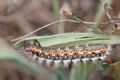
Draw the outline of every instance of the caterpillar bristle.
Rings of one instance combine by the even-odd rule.
[[[65,46],[64,51],[69,52],[70,50],[67,46],[66,48]]]
[[[64,67],[66,67],[66,69],[69,65],[70,63],[71,65],[72,60],[68,59],[69,60],[64,60],[63,63],[64,63]]]
[[[39,57],[38,59],[38,63],[42,64],[43,66],[45,64],[46,60],[47,59],[43,58]]]
[[[55,69],[56,68],[60,66],[65,64],[64,63],[62,60],[54,60]]]
[[[72,59],[73,65],[73,66],[78,65],[76,64],[80,63],[80,59],[74,59],[73,61]]]
[[[76,45],[74,48],[75,51],[80,51],[79,48],[80,47]]]

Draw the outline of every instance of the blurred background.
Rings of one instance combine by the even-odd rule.
[[[62,12],[63,10],[67,10],[73,13],[73,15],[79,16],[80,18],[81,19],[85,21],[95,21],[98,16],[98,12],[100,11],[100,6],[102,1],[105,1],[103,0],[0,0],[0,45],[3,46],[10,48],[9,45],[13,45],[14,44],[10,41],[13,39],[22,36],[31,32],[45,25],[58,20],[62,20],[67,18]],[[82,24],[78,24],[70,22],[63,22],[61,23],[55,24],[48,27],[37,32],[33,34],[32,35],[32,36],[39,35],[48,35],[61,33],[70,32],[84,32],[88,31],[88,27]],[[120,0],[112,0],[111,7],[113,8],[109,10],[110,14],[113,19],[120,18]],[[100,72],[95,72],[95,74],[91,76],[90,80],[96,80],[95,76],[99,80],[113,80],[110,75],[112,72],[109,73],[103,77],[101,77],[102,75],[98,73]],[[114,25],[112,24],[107,24],[109,25],[99,26],[103,31],[110,32]],[[11,64],[9,64],[5,61],[0,61],[0,64],[3,64],[3,65],[2,69],[0,66],[0,70],[4,70],[4,64],[5,65],[9,66],[10,65],[11,69],[16,69],[16,67],[11,66]],[[114,71],[116,74],[115,76],[113,75],[115,77],[120,75],[118,71],[119,71],[120,66],[116,67],[113,67]],[[100,21],[105,21],[109,20],[107,16],[104,14],[103,14]],[[118,25],[118,30],[112,33],[112,34],[116,34],[119,35],[120,33],[120,28]],[[30,72],[25,72],[21,73],[20,71],[21,74],[25,73],[27,74]],[[6,71],[6,68],[9,69],[8,67],[5,67],[5,69]],[[31,78],[29,79],[24,79],[27,80],[33,79]],[[15,77],[13,80],[17,80]],[[19,71],[18,69],[17,74]],[[119,77],[118,79],[115,80],[119,80]],[[30,74],[29,74],[30,76],[32,75]],[[40,80],[42,79],[37,79]]]
[[[70,11],[75,15],[81,17],[79,18],[85,21],[94,21],[96,18],[98,10],[99,12],[99,7],[101,3],[102,0],[0,0],[0,37],[4,39],[8,42],[13,39],[31,32],[32,31],[45,25],[55,21],[58,20],[65,19],[66,17],[60,12],[64,9]],[[44,29],[33,34],[31,35],[46,35],[59,33],[70,32],[83,32],[87,31],[87,27],[85,25],[73,23],[71,22],[63,22],[58,24],[52,25]],[[112,5],[112,9],[110,10],[110,14],[113,18],[115,17],[119,17],[120,15],[120,5],[119,7],[120,0],[113,0]],[[102,20],[107,20],[107,19],[106,15],[103,15]],[[109,28],[105,27],[106,30],[109,30],[107,29]]]

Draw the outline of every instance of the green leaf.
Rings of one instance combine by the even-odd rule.
[[[10,63],[14,64],[18,67],[22,69],[27,69],[28,70],[35,75],[39,76],[43,76],[43,77],[45,80],[48,80],[50,76],[51,75],[49,75],[45,77],[44,76],[46,74],[45,72],[47,72],[42,68],[38,67],[37,65],[27,61],[26,59],[21,56],[17,54],[14,54],[17,52],[13,52],[15,51],[9,49],[3,48],[0,46],[0,59],[2,59],[8,61]]]
[[[63,47],[67,47],[66,46],[68,47],[78,45],[83,45],[88,44],[93,45],[108,44],[120,44],[120,36],[110,35],[104,34],[88,33],[62,33],[64,34],[59,34],[47,36],[37,36],[25,38],[15,43],[14,45],[16,48],[20,48],[24,46],[24,41],[35,40],[37,40],[40,44],[42,47],[48,47],[52,48],[61,47],[59,48]]]
[[[81,63],[75,67],[73,69],[71,75],[72,73],[72,77],[73,79],[71,80],[89,80],[89,77],[91,73],[98,69],[101,64],[100,62],[96,63],[90,62],[86,62],[88,63]]]
[[[56,69],[55,74],[56,72],[55,76],[56,74],[56,80],[67,80],[68,78],[67,73],[64,67],[62,66],[60,66],[60,67]]]

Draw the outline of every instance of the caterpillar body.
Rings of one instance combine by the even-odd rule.
[[[32,58],[36,60],[37,60],[40,65],[47,65],[49,67],[53,66],[56,67],[60,67],[58,66],[63,65],[65,67],[69,67],[70,64],[75,65],[81,62],[89,62],[87,61],[95,62],[99,60],[104,61],[102,60],[106,59],[107,54],[106,54],[108,49],[107,48],[103,48],[96,50],[91,50],[75,51],[66,51],[62,52],[58,51],[54,52],[48,52],[40,49],[36,47],[29,47],[24,50],[28,53],[32,53],[33,57]]]

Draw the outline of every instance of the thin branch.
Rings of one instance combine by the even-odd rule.
[[[25,35],[15,39],[11,40],[13,43],[13,41],[17,41],[24,38],[29,36],[34,33],[47,27],[54,24],[62,22],[71,22],[78,23],[82,23],[86,25],[92,25],[97,24],[99,23],[95,22],[88,22],[84,21],[80,20],[82,21],[78,21],[67,19],[63,20],[60,20],[50,23],[39,28]],[[99,25],[100,24],[104,25],[110,23],[110,21],[106,21],[108,22],[100,22]],[[97,30],[96,28],[90,27],[91,28]]]
[[[104,6],[105,12],[109,20],[112,20],[112,17],[109,12],[108,9],[111,9],[108,4],[105,4]]]
[[[71,20],[65,19],[67,20],[59,20],[46,25],[39,28],[25,35],[15,39],[11,40],[12,42],[15,41],[22,39],[28,36],[29,36],[34,33],[47,27],[54,24],[62,22],[71,22],[80,23],[77,21]]]

